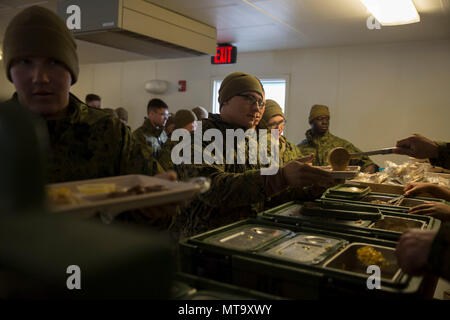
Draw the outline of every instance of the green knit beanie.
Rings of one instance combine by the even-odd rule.
[[[285,117],[281,108],[277,102],[273,100],[269,99],[267,99],[264,113],[262,117],[262,121],[267,124],[273,116],[279,115],[283,117],[285,120]]]
[[[191,111],[186,109],[182,109],[178,111],[177,111],[175,115],[174,116],[175,129],[183,128],[183,127],[192,122],[197,121],[197,119],[196,114]]]
[[[253,91],[259,93],[264,98],[264,90],[262,84],[258,78],[252,75],[245,73],[239,72],[235,72],[228,75],[222,82],[219,91],[219,96],[218,100],[220,105],[235,96],[243,92],[249,91]]]
[[[330,116],[330,113],[328,107],[324,105],[313,105],[310,111],[309,119],[309,123],[310,123],[316,118],[322,116]]]
[[[119,107],[115,109],[116,114],[118,115],[119,119],[124,120],[126,122],[128,122],[128,114],[127,110],[122,107]]]
[[[192,110],[195,114],[198,120],[207,119],[208,117],[208,111],[204,108],[200,106],[198,106],[192,109]]]
[[[78,57],[76,51],[77,46],[71,33],[66,26],[64,21],[53,12],[42,7],[33,6],[24,10],[15,16],[9,24],[5,33],[3,45],[3,55],[4,65],[7,77],[11,81],[10,71],[11,63],[14,59],[30,57],[45,57],[52,58],[61,62],[66,66],[72,77],[72,85],[76,82],[78,77],[79,69]]]

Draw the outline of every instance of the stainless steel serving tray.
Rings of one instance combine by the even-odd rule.
[[[380,267],[381,272],[380,276],[382,280],[393,282],[397,280],[401,273],[401,269],[397,264],[395,253],[396,249],[377,245],[365,243],[352,243],[334,256],[331,259],[324,263],[323,267],[351,273],[354,273],[368,277],[367,268],[368,266],[358,259],[357,254],[357,250],[362,247],[367,246],[373,247],[375,250],[380,251],[385,259],[390,265]]]
[[[400,217],[388,216],[384,215],[383,218],[375,222],[368,227],[374,229],[378,229],[392,231],[402,233],[408,229],[413,228],[417,228],[422,229],[426,226],[426,222],[414,219]]]
[[[291,231],[273,227],[257,225],[248,225],[241,227],[218,234],[205,239],[204,242],[218,246],[241,250],[256,250],[291,233]]]
[[[262,254],[278,258],[306,264],[316,264],[320,263],[325,259],[332,255],[340,248],[345,245],[347,241],[340,239],[311,234],[298,234],[298,235],[271,248]]]

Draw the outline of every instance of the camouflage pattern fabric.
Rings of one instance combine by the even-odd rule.
[[[303,155],[299,148],[292,143],[288,141],[286,137],[282,136],[280,136],[279,140],[280,148],[279,146],[280,154],[280,167],[290,161],[298,158],[303,157]]]
[[[71,93],[68,108],[70,116],[62,119],[45,121],[48,129],[50,144],[50,151],[48,157],[48,183],[53,183],[97,178],[129,174],[141,174],[152,175],[164,171],[152,156],[152,151],[148,146],[137,143],[132,137],[131,131],[118,119],[114,118],[111,114],[100,109],[88,107]],[[12,100],[17,98],[16,93]]]
[[[450,143],[448,142],[438,142],[439,147],[438,152],[438,158],[434,159],[430,159],[430,163],[434,166],[437,166],[442,167],[446,169],[450,169]]]
[[[172,161],[171,156],[172,150],[175,145],[178,144],[178,141],[173,141],[172,142],[171,137],[168,137],[166,141],[162,147],[158,155],[158,161],[159,163],[165,171],[174,170],[174,165]]]
[[[133,132],[133,136],[137,139],[139,143],[146,143],[152,148],[154,155],[158,155],[163,143],[160,138],[160,136],[164,129],[158,129],[153,126],[150,122],[148,118],[146,117],[142,126],[137,129]]]
[[[362,151],[349,142],[345,140],[333,135],[327,131],[323,136],[319,137],[313,137],[311,129],[310,129],[305,133],[306,137],[302,142],[297,145],[303,155],[307,156],[314,153],[313,165],[318,166],[324,166],[328,165],[327,158],[330,151],[334,148],[338,147],[342,147],[346,149],[349,153],[357,153]],[[360,166],[362,171],[366,167],[375,163],[367,156],[363,156],[358,159],[353,159],[350,161],[350,165]]]
[[[444,278],[450,282],[450,223],[446,223],[441,225],[441,227],[438,232],[438,233],[433,241],[430,251],[427,265],[427,269],[433,274]]]
[[[249,163],[248,152],[250,138],[240,146],[235,146],[233,151],[234,164],[187,164],[175,165],[175,169],[182,180],[192,177],[201,176],[209,177],[212,181],[210,190],[192,201],[174,220],[171,230],[181,238],[190,236],[243,219],[256,216],[257,212],[263,208],[265,199],[265,176],[261,175],[259,160],[256,165]],[[225,122],[216,114],[210,114],[210,118],[202,120],[202,130],[217,129],[226,137],[226,129],[240,129]],[[246,160],[244,164],[237,164],[237,155],[239,148],[245,148]],[[194,134],[192,134],[192,144],[191,153],[194,154],[196,147],[194,143]],[[212,142],[204,142],[199,151],[201,151]],[[224,150],[226,145],[224,140]]]

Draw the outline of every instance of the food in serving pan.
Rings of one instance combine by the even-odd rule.
[[[114,192],[116,189],[116,184],[114,183],[97,183],[95,184],[82,184],[77,186],[78,191],[82,193],[87,195],[100,194]]]
[[[338,189],[337,190],[337,191],[348,192],[350,192],[357,193],[362,191],[362,189],[357,187],[342,187]]]
[[[108,198],[116,198],[125,196],[136,195],[144,194],[153,192],[157,192],[161,191],[168,190],[167,188],[161,185],[144,186],[140,185],[135,185],[137,186],[132,187],[125,191],[120,191],[112,192],[108,194]]]
[[[388,201],[378,200],[371,200],[370,203],[375,204],[389,204],[389,203]]]
[[[357,251],[357,256],[360,261],[365,265],[368,266],[373,265],[377,265],[381,267],[385,267],[389,266],[389,264],[383,256],[381,252],[377,250],[370,246],[363,246],[365,247],[358,248]]]
[[[48,202],[52,205],[65,205],[76,204],[80,203],[80,199],[75,196],[72,194],[70,189],[66,188],[61,188],[47,189],[47,196]]]

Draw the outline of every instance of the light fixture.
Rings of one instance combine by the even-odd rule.
[[[415,23],[420,21],[420,17],[416,9],[412,0],[359,0],[364,4],[367,9],[378,21],[381,25],[386,26],[399,25],[406,24]]]

